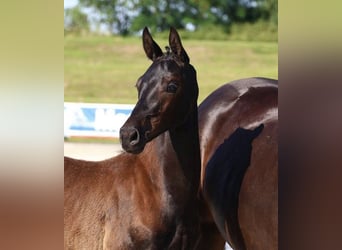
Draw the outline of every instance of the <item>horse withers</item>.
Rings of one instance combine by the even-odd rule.
[[[198,193],[200,177],[200,159],[197,106],[198,88],[195,71],[175,29],[170,29],[169,42],[170,48],[164,53],[152,38],[146,27],[143,32],[143,47],[148,58],[152,60],[152,64],[137,81],[138,101],[130,116],[120,131],[120,139],[125,152],[113,158],[98,162],[77,160],[65,157],[64,192],[64,249],[195,249],[199,236],[199,228]]]

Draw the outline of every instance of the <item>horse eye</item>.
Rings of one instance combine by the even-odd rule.
[[[167,87],[167,92],[172,93],[176,93],[178,86],[174,83],[172,82],[168,84]]]

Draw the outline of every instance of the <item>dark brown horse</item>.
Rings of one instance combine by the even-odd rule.
[[[214,249],[223,249],[224,239],[235,249],[251,249],[255,250],[262,249],[278,249],[278,144],[277,140],[278,126],[278,113],[277,102],[278,90],[277,81],[263,78],[249,78],[235,81],[220,87],[205,99],[199,107],[199,128],[202,166],[201,171],[201,186],[205,201],[209,209],[202,208],[202,226],[203,234],[207,236],[203,239],[200,245]]]
[[[91,162],[65,158],[64,225],[64,249],[195,249],[199,236],[198,201],[197,197],[200,178],[200,160],[197,106],[198,88],[195,69],[189,64],[189,58],[182,45],[178,33],[171,27],[169,39],[170,48],[164,54],[145,27],[143,34],[143,46],[147,57],[154,62],[137,81],[138,101],[130,117],[120,130],[120,137],[123,149],[128,152],[107,160],[96,162]]]

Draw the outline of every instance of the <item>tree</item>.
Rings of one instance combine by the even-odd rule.
[[[82,31],[89,32],[90,29],[87,15],[83,12],[81,10],[79,6],[75,6],[77,7],[65,9],[64,14],[64,28],[66,32],[79,33],[84,32]]]
[[[148,26],[152,31],[162,31],[167,29],[171,26],[178,28],[184,28],[184,24],[182,22],[182,16],[186,16],[184,14],[185,7],[183,1],[168,0],[170,1],[150,0],[144,0],[136,2],[135,8],[139,14],[133,19],[132,24],[132,31],[136,31],[141,30],[144,26]]]
[[[147,26],[153,31],[161,31],[168,30],[170,26],[180,29],[184,29],[187,25],[191,24],[195,26],[203,22],[207,21],[208,18],[204,15],[209,8],[209,4],[205,1],[193,0],[182,0],[184,1],[174,0],[165,1],[157,0],[141,0],[135,2],[135,8],[139,14],[133,18],[131,27],[132,31],[138,31],[142,29],[142,27]]]
[[[258,4],[260,9],[261,15],[261,17],[265,20],[269,21],[273,23],[278,24],[278,1],[276,0],[258,0]]]
[[[128,34],[130,25],[131,17],[131,10],[130,6],[132,6],[132,1],[118,0],[78,0],[82,7],[89,7],[94,9],[100,17],[100,22],[107,25],[109,30],[112,34],[117,33],[124,35]]]
[[[100,22],[107,25],[111,33],[117,33],[125,35],[131,33],[141,30],[144,26],[148,26],[152,31],[163,31],[169,29],[170,26],[180,29],[187,27],[191,24],[192,26],[197,27],[204,25],[213,25],[224,28],[227,32],[230,26],[234,23],[254,22],[263,19],[267,21],[277,22],[277,0],[167,0],[169,1],[161,0],[79,0],[82,7],[89,7],[95,10],[100,18]]]

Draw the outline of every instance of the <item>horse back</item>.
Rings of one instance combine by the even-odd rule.
[[[64,249],[118,249],[123,246],[124,242],[130,241],[123,236],[124,228],[117,227],[117,223],[123,221],[129,224],[131,210],[122,208],[125,206],[129,207],[129,200],[134,188],[131,177],[133,169],[125,157],[119,156],[105,161],[93,162],[73,159],[65,157],[64,168]],[[127,162],[126,168],[122,167],[120,163],[123,161]],[[125,194],[128,197],[124,198]]]
[[[105,231],[106,207],[109,203],[105,198],[105,194],[110,192],[110,185],[107,183],[106,178],[100,178],[105,175],[103,169],[103,163],[99,162],[91,162],[78,160],[65,157],[64,162],[64,249],[103,249],[103,242]]]
[[[175,223],[172,210],[169,215],[164,199],[165,193],[160,189],[159,176],[157,172],[151,181],[151,171],[148,167],[150,159],[142,154],[137,156],[130,154],[124,153],[116,157],[100,162],[91,162],[65,158],[64,209],[64,249],[152,249],[167,245],[172,245],[172,241],[181,242],[177,237],[177,233],[182,226]]]

